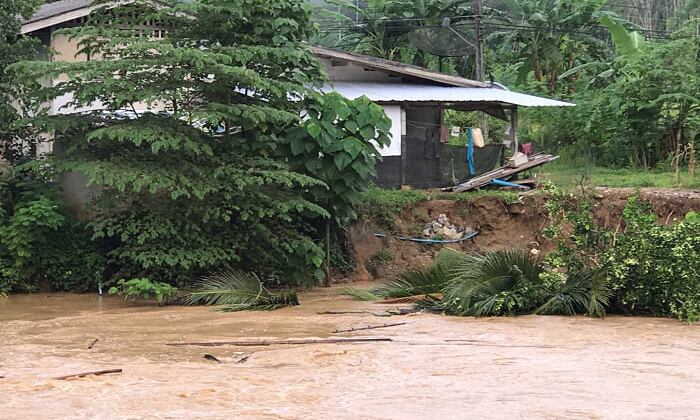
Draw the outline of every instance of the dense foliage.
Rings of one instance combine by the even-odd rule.
[[[625,310],[647,312],[657,316],[671,316],[692,321],[700,320],[700,266],[696,263],[700,257],[700,219],[697,213],[688,213],[683,221],[671,226],[661,226],[656,223],[657,216],[650,212],[649,206],[637,197],[632,197],[624,213],[624,219],[627,224],[627,232],[616,240],[615,245],[605,254],[606,262],[610,267],[609,272],[611,287],[618,296],[619,305]]]
[[[553,189],[548,205],[548,211],[552,221],[545,231],[546,235],[558,242],[558,249],[545,257],[545,262],[556,270],[551,273],[551,282],[562,281],[568,278],[595,275],[591,280],[603,285],[611,292],[609,307],[616,311],[671,316],[690,321],[700,320],[700,276],[695,261],[700,252],[700,222],[696,213],[690,211],[683,220],[671,225],[661,225],[657,223],[658,216],[651,211],[651,207],[637,195],[630,197],[623,213],[624,230],[620,232],[607,231],[598,224],[589,200],[578,198]]]
[[[41,288],[82,292],[96,288],[104,270],[104,259],[100,252],[100,243],[90,243],[90,233],[84,225],[70,216],[65,204],[60,197],[55,184],[50,180],[52,175],[39,165],[25,164],[9,172],[0,172],[0,292],[32,292]]]

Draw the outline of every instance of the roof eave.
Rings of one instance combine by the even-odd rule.
[[[433,82],[450,86],[469,87],[492,87],[489,83],[482,82],[432,71],[420,67],[374,57],[361,54],[337,50],[318,46],[313,46],[314,53],[317,57],[330,59],[343,60],[354,63],[373,70],[377,70],[403,76],[432,81]]]
[[[63,23],[89,15],[90,11],[90,7],[82,7],[55,15],[46,17],[35,21],[29,21],[22,24],[20,34],[26,34],[38,31],[50,27],[59,25]]]

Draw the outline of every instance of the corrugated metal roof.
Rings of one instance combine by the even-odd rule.
[[[32,17],[28,20],[22,23],[29,23],[52,17],[86,7],[90,4],[92,0],[63,0],[56,2],[42,5]]]
[[[324,92],[336,91],[349,99],[354,99],[363,95],[376,102],[445,102],[449,103],[470,102],[486,102],[531,107],[570,106],[575,106],[575,104],[537,96],[515,92],[496,87],[483,88],[479,87],[461,87],[426,85],[419,85],[400,83],[373,83],[351,82],[334,82],[323,87]]]

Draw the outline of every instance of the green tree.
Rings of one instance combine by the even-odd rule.
[[[101,186],[101,193],[89,206],[94,238],[104,238],[111,243],[110,262],[115,268],[113,278],[142,278],[185,284],[207,271],[229,265],[274,276],[281,282],[310,284],[308,272],[320,266],[322,254],[299,221],[303,213],[326,215],[325,210],[303,198],[300,192],[323,182],[291,171],[287,164],[272,157],[282,140],[281,134],[289,127],[299,123],[301,98],[310,94],[310,88],[322,79],[321,66],[302,42],[313,34],[311,7],[303,0],[210,0],[158,2],[169,6],[153,11],[146,0],[111,8],[111,0],[98,0],[85,26],[66,30],[81,46],[80,52],[101,59],[84,62],[23,62],[14,69],[29,81],[41,76],[65,75],[66,81],[54,86],[36,87],[31,97],[40,102],[66,95],[72,99],[68,105],[79,112],[38,116],[25,122],[55,135],[65,152],[51,160],[59,170],[84,172],[90,184]],[[166,33],[161,37],[144,27],[154,22]]]
[[[32,37],[20,35],[21,23],[20,18],[27,19],[32,16],[38,5],[42,4],[44,0],[4,0],[0,5],[0,159],[4,159],[12,163],[18,162],[31,151],[23,147],[21,140],[25,139],[26,132],[18,131],[13,124],[18,118],[19,112],[17,98],[17,86],[11,74],[6,73],[6,68],[11,64],[22,60],[33,59],[37,51],[38,41]]]
[[[391,124],[382,108],[363,96],[352,101],[347,99],[336,93],[329,93],[307,103],[305,120],[301,126],[291,131],[288,138],[289,150],[285,152],[293,169],[323,181],[323,185],[308,188],[310,200],[323,206],[330,216],[325,221],[326,267],[326,277],[330,269],[330,242],[336,238],[333,229],[343,228],[356,219],[355,207],[361,200],[360,193],[367,190],[376,175],[375,169],[376,161],[382,159],[375,146],[387,146],[390,142],[389,132]]]

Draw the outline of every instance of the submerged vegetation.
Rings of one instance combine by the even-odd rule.
[[[276,294],[267,289],[259,277],[253,273],[246,273],[234,270],[225,270],[210,275],[203,278],[195,285],[194,290],[186,294],[182,300],[183,304],[192,305],[201,304],[219,306],[218,310],[225,312],[247,310],[269,310],[291,306],[295,306],[299,304],[296,293],[292,290],[283,290]]]

